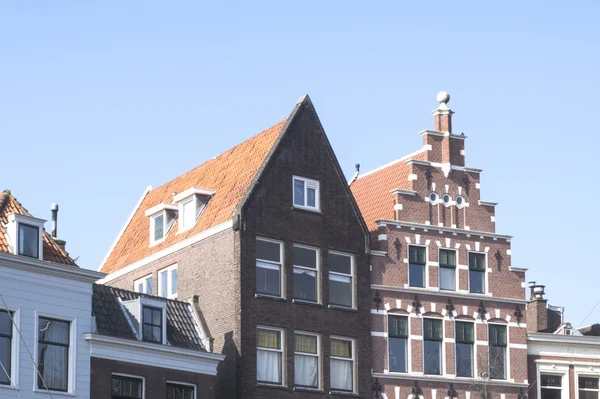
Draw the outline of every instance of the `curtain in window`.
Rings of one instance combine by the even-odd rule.
[[[439,260],[439,265],[450,266],[455,266],[456,264],[456,251],[450,250],[440,250],[439,255],[440,259]]]
[[[424,339],[429,340],[434,340],[441,341],[443,338],[443,331],[442,320],[434,319],[423,319],[424,327]]]
[[[38,347],[39,353],[38,366],[43,379],[43,383],[40,379],[38,386],[43,389],[45,384],[51,390],[68,391],[68,381],[69,323],[65,322],[40,318],[39,321],[39,343]]]
[[[295,355],[294,360],[294,371],[295,385],[310,387],[318,387],[318,357],[314,356]]]
[[[281,384],[282,380],[281,372],[282,366],[282,360],[280,352],[257,350],[257,381],[279,384]]]
[[[495,325],[489,324],[489,344],[492,346],[507,346],[506,326],[500,325]]]
[[[426,252],[424,247],[409,246],[409,262],[412,263],[425,264],[426,262]]]
[[[334,390],[353,391],[352,368],[352,362],[348,361],[335,359],[331,359],[330,365],[331,371],[331,388]]]
[[[484,254],[474,253],[469,253],[469,269],[472,270],[481,271],[485,271],[485,256]]]
[[[404,316],[392,316],[390,315],[388,319],[388,337],[399,337],[404,338],[408,337],[408,318]]]
[[[470,343],[470,344],[474,343],[474,324],[466,322],[456,322],[456,342],[465,343]]]

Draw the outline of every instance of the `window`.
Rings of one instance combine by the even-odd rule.
[[[196,215],[195,202],[193,198],[191,198],[181,203],[181,212],[180,219],[181,223],[180,230],[187,230],[191,228],[195,224],[196,220]]]
[[[12,351],[12,334],[13,330],[12,319],[12,313],[5,311],[0,311],[0,385],[11,385],[12,379],[11,375]]]
[[[335,391],[339,391],[354,392],[354,364],[355,360],[354,353],[354,341],[349,339],[336,338],[332,338],[331,341],[330,366],[330,377],[331,389]]]
[[[17,254],[35,258],[39,258],[39,227],[34,226],[22,223],[19,223],[19,242],[18,246],[19,250]]]
[[[111,392],[111,398],[114,399],[143,399],[143,379],[141,378],[132,377],[120,375],[112,375]]]
[[[293,246],[293,294],[295,299],[313,302],[318,302],[319,262],[319,251],[315,249],[296,245]]]
[[[598,378],[580,376],[578,379],[578,383],[579,399],[599,399],[599,382]]]
[[[69,349],[70,322],[41,317],[38,320],[38,389],[45,389],[57,391],[68,391]]]
[[[456,262],[456,250],[440,249],[439,254],[439,269],[440,289],[445,290],[455,290]]]
[[[282,295],[282,278],[281,271],[282,247],[281,243],[276,242],[263,239],[257,239],[256,244],[257,257],[256,262],[256,293],[281,297]]]
[[[167,298],[177,298],[178,289],[177,285],[178,283],[178,268],[176,264],[167,268],[163,269],[159,271],[159,292],[160,296]]]
[[[409,286],[414,287],[425,287],[425,275],[426,253],[426,247],[412,246],[412,244],[409,248]]]
[[[562,375],[542,374],[541,377],[541,399],[561,399],[562,385]],[[579,397],[582,399],[586,398],[585,393],[583,396],[580,390]],[[580,385],[581,388],[581,382]]]
[[[486,265],[485,254],[469,252],[469,285],[471,293],[485,293],[485,275]]]
[[[145,216],[150,217],[150,245],[158,244],[165,239],[177,218],[178,209],[176,205],[164,203],[161,203],[145,211]]]
[[[423,318],[424,336],[424,374],[441,375],[442,357],[443,321],[439,319],[435,319]]]
[[[464,200],[462,196],[457,196],[455,200],[456,204],[458,208],[462,208],[464,204]]]
[[[353,288],[353,259],[352,255],[330,252],[328,254],[329,278],[329,302],[333,305],[345,307],[354,307]]]
[[[135,281],[134,284],[134,288],[135,292],[143,293],[145,294],[152,295],[152,275],[151,275],[144,277]]]
[[[449,194],[444,194],[442,199],[445,206],[449,206],[450,205],[451,197]]]
[[[153,228],[153,239],[154,241],[158,241],[162,240],[165,236],[164,219],[164,214],[160,214],[152,218]]]
[[[301,387],[306,387],[318,389],[320,384],[320,373],[319,369],[320,363],[320,340],[318,335],[302,333],[295,333],[295,340],[294,365],[294,385]]]
[[[459,377],[473,377],[473,356],[474,334],[474,324],[470,322],[459,322],[457,321],[455,325],[456,331],[456,336],[455,340],[456,344],[456,375]]]
[[[388,335],[389,357],[389,372],[407,372],[407,358],[408,328],[408,317],[404,316],[400,316],[388,315]]]
[[[293,176],[293,201],[294,207],[316,211],[320,211],[320,199],[319,197],[320,185],[319,181],[309,179],[301,177]]]
[[[283,384],[283,360],[282,339],[283,331],[274,329],[258,328],[257,331],[257,382],[262,383],[281,385]]]
[[[438,195],[436,193],[432,192],[429,196],[430,203],[433,205],[437,203],[438,199]]]
[[[195,386],[186,384],[174,383],[169,383],[169,381],[166,385],[166,399],[195,399]]]
[[[506,358],[507,336],[507,326],[490,324],[489,327],[489,364],[490,378],[495,379],[506,379]]]
[[[143,341],[159,343],[163,343],[163,313],[161,309],[151,307],[147,306],[143,306],[142,327],[142,337]]]

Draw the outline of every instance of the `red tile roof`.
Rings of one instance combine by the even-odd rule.
[[[28,216],[32,216],[18,201],[11,193],[9,190],[0,191],[0,252],[10,252],[9,245],[6,236],[6,226],[8,222],[8,214],[15,213]],[[76,266],[75,261],[69,257],[68,253],[59,247],[48,233],[43,230],[43,260]]]
[[[393,205],[393,198],[391,191],[395,189],[402,189],[407,190],[411,188],[408,176],[411,172],[412,168],[407,162],[411,160],[425,160],[427,154],[425,150],[420,150],[383,166],[358,177],[358,179],[351,183],[350,187],[367,226],[371,234],[371,244],[372,248],[376,248],[378,243],[377,238],[377,226],[376,221],[383,219],[394,220]]]
[[[231,219],[234,211],[248,190],[253,179],[282,131],[286,120],[279,123],[180,176],[161,186],[151,190],[144,197],[105,261],[101,267],[102,272],[111,273],[219,224]],[[161,203],[172,203],[172,194],[182,192],[192,187],[197,187],[216,191],[193,228],[181,234],[176,234],[178,229],[177,222],[173,226],[164,241],[149,248],[150,226],[150,218],[145,215],[145,211]]]

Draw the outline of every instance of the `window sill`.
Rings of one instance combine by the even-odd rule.
[[[287,302],[287,298],[283,297],[274,296],[266,294],[255,293],[255,298],[267,299],[284,302]]]
[[[358,394],[354,392],[338,391],[332,390],[328,392],[331,395],[337,395],[355,397],[359,397],[359,394]]]
[[[304,305],[314,306],[319,307],[323,307],[323,304],[316,302],[306,301],[298,299],[292,299],[292,303]]]
[[[265,383],[261,383],[257,382],[256,386],[262,388],[273,389],[288,390],[288,387],[284,385],[280,385]]]
[[[293,387],[294,392],[295,391],[311,393],[320,394],[325,394],[325,391],[321,389],[305,387],[295,386],[297,387]]]
[[[300,207],[296,205],[295,204],[292,208],[292,210],[299,211],[305,213],[322,216],[322,211],[319,209],[315,209]]]
[[[32,391],[38,394],[45,394],[53,396],[66,396],[75,397],[77,393],[73,392],[68,392],[49,390],[44,390],[36,388]]]
[[[0,384],[0,389],[17,390],[19,390],[19,386],[11,385]]]
[[[348,311],[352,312],[356,312],[359,310],[355,308],[341,306],[330,304],[329,303],[328,308],[333,309]]]

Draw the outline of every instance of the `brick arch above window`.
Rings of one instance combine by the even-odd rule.
[[[458,321],[467,321],[474,322],[475,320],[472,316],[466,315],[459,315],[453,318],[455,319],[453,320]]]
[[[443,319],[444,317],[441,313],[435,312],[427,312],[422,315],[424,317],[430,317]]]
[[[490,318],[490,319],[486,321],[488,321],[488,323],[503,324],[508,324],[508,323],[505,319],[497,318]]]

